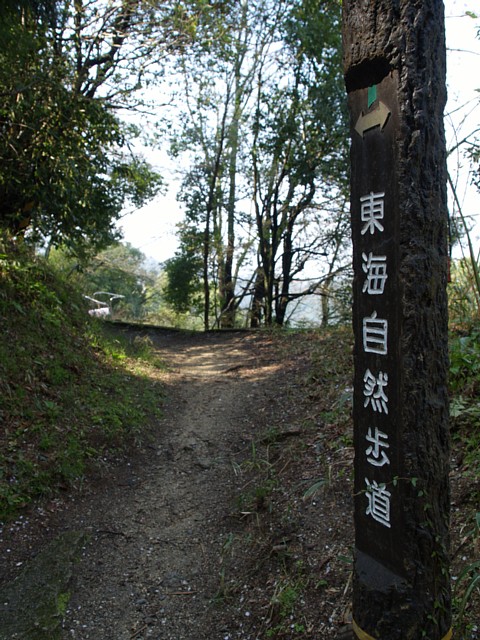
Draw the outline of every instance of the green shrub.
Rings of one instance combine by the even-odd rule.
[[[81,481],[89,466],[113,449],[121,449],[141,438],[158,404],[158,390],[148,374],[147,345],[142,345],[143,364],[140,370],[133,351],[118,341],[104,337],[101,324],[93,322],[88,315],[82,296],[51,269],[43,259],[35,256],[25,248],[0,239],[0,417],[2,424],[0,435],[0,520],[13,514],[20,508],[35,499]]]

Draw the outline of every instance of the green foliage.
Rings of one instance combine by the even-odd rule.
[[[460,451],[463,462],[463,473],[473,485],[469,496],[477,507],[479,495],[475,487],[480,476],[480,330],[478,324],[453,333],[450,340],[450,377],[452,432],[456,447]],[[480,513],[476,513],[474,527],[466,535],[462,535],[462,547],[468,543],[472,546],[475,558],[463,565],[457,577],[453,600],[457,632],[467,635],[471,627],[472,614],[468,610],[473,601],[478,602],[480,590],[480,561],[478,554],[480,535]]]
[[[454,603],[457,625],[459,632],[464,625],[468,627],[464,620],[465,614],[468,607],[471,602],[475,597],[478,599],[480,592],[480,558],[477,559],[465,566],[458,576],[454,592]],[[480,538],[480,512],[477,512],[475,516],[474,528],[466,535],[465,540],[470,539],[478,553]]]
[[[329,10],[325,11],[323,2],[306,0],[290,4],[283,28],[285,43],[281,56],[281,75],[289,80],[279,83],[274,73],[262,78],[258,88],[258,105],[253,126],[255,138],[252,149],[256,198],[256,221],[260,260],[265,280],[264,293],[265,323],[284,324],[287,305],[294,300],[313,291],[303,283],[303,271],[308,261],[319,255],[326,256],[330,273],[337,270],[348,233],[348,218],[343,202],[347,184],[348,130],[340,51],[340,8],[337,3],[328,3]]]
[[[191,264],[188,258],[186,268],[179,251],[180,260],[176,263],[176,257],[167,263],[165,271],[160,272],[155,264],[150,263],[140,251],[127,244],[115,243],[95,255],[86,256],[81,260],[62,249],[50,251],[48,261],[57,271],[85,295],[106,301],[110,296],[92,295],[98,292],[108,292],[123,296],[123,298],[114,300],[112,304],[113,319],[136,322],[141,321],[150,324],[195,329],[201,328],[201,323],[195,323],[195,314],[200,312],[195,308],[200,304],[198,289],[194,282],[199,282],[197,270],[189,270]],[[89,301],[90,306],[94,307],[96,303]]]
[[[480,475],[480,371],[480,327],[476,326],[466,334],[454,334],[450,341],[450,387],[452,396],[450,410],[454,435],[457,439],[461,441],[466,463],[470,468],[470,472],[476,476]]]
[[[340,3],[311,0],[277,3],[255,0],[248,3],[226,3],[213,28],[208,12],[197,22],[194,48],[181,58],[179,66],[185,86],[179,93],[180,126],[171,146],[174,157],[184,157],[187,163],[180,197],[186,206],[187,224],[197,231],[196,242],[189,247],[202,262],[203,301],[207,327],[209,314],[214,314],[216,323],[224,327],[234,327],[241,303],[246,308],[254,290],[251,317],[252,325],[287,322],[286,308],[289,303],[312,292],[311,283],[305,284],[305,268],[308,262],[328,255],[330,280],[338,273],[340,256],[345,262],[348,216],[342,195],[347,182],[348,132],[345,94],[341,61]],[[337,216],[347,223],[337,224]]]
[[[305,574],[305,569],[303,561],[299,560],[293,565],[289,571],[284,571],[275,581],[274,591],[271,597],[268,620],[268,627],[265,634],[267,638],[296,637],[298,634],[301,638],[306,631],[304,621],[297,619],[301,601],[305,596],[306,589],[310,588],[309,579]]]
[[[83,12],[77,13],[76,36],[72,34],[73,25],[69,23],[70,0],[64,0],[45,18],[27,8],[21,13],[13,9],[7,13],[0,29],[0,83],[2,87],[0,102],[0,227],[15,235],[28,229],[28,237],[36,242],[47,241],[50,245],[67,244],[79,252],[88,242],[103,246],[117,236],[114,223],[127,203],[138,206],[157,193],[161,186],[161,178],[146,162],[129,151],[129,144],[139,131],[122,123],[104,96],[96,98],[96,92],[109,75],[100,73],[100,60],[108,61],[109,56],[84,58],[81,52],[82,46],[88,49],[91,36],[86,26],[81,26],[89,17]],[[112,66],[124,39],[125,34],[118,41],[111,60]],[[107,29],[97,35],[97,45],[108,38]],[[129,93],[122,84],[116,90],[117,96]],[[87,69],[99,71],[94,82]],[[99,18],[98,14],[90,23],[91,29]],[[80,3],[75,5],[75,11],[79,11]]]
[[[174,257],[169,260],[165,263],[165,270],[167,277],[167,281],[164,292],[166,302],[172,306],[176,313],[180,314],[192,311],[194,315],[199,313],[199,307],[201,300],[201,272],[202,264],[200,258],[193,251],[183,250],[176,253]]]
[[[451,262],[451,281],[448,286],[449,304],[449,319],[451,324],[455,326],[464,326],[470,324],[479,318],[480,310],[480,292],[477,287],[475,275],[472,267],[473,265],[470,259],[466,258]],[[479,267],[477,264],[477,271]]]
[[[450,344],[450,373],[451,387],[454,393],[462,392],[472,396],[478,395],[480,391],[480,350],[480,326],[470,331],[469,335],[453,335]]]
[[[251,449],[251,456],[245,460],[237,470],[238,473],[243,473],[254,476],[255,480],[249,485],[248,489],[239,495],[237,501],[239,510],[245,514],[254,514],[269,509],[270,499],[273,493],[278,486],[278,480],[274,465],[269,461],[270,453],[270,447],[268,446],[264,454],[259,452],[256,442],[252,442]]]
[[[0,439],[0,518],[4,518],[37,497],[53,493],[66,485],[81,482],[88,466],[129,444],[141,439],[158,403],[158,389],[146,379],[145,370],[152,368],[146,361],[140,370],[129,350],[119,342],[105,341],[97,325],[90,323],[85,302],[77,292],[54,273],[42,259],[35,259],[23,249],[0,242],[0,413],[2,424]]]
[[[151,268],[147,268],[146,259],[142,252],[128,244],[114,243],[102,251],[82,260],[70,255],[64,250],[51,251],[49,255],[49,262],[85,295],[91,296],[96,292],[110,292],[124,297],[114,302],[114,315],[115,319],[136,320],[143,316],[147,301],[154,297],[160,298],[160,292],[156,284],[158,273]]]
[[[299,84],[294,86],[298,93],[295,97],[303,101],[299,115],[305,111],[313,116],[309,128],[313,147],[305,156],[311,169],[315,169],[320,180],[333,182],[345,188],[348,183],[347,160],[348,148],[348,120],[341,60],[341,7],[336,0],[301,0],[292,3],[291,12],[285,26],[287,44],[297,57]]]

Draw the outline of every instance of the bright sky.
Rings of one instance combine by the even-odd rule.
[[[447,78],[448,99],[445,118],[447,149],[453,148],[458,143],[480,127],[480,78],[478,72],[480,61],[480,40],[476,37],[480,27],[480,19],[473,19],[465,14],[469,11],[480,15],[479,0],[446,0]],[[478,250],[480,239],[480,193],[471,183],[471,179],[468,161],[456,152],[449,157],[448,166],[451,177],[457,187],[457,193],[462,207],[463,215],[475,224],[473,239]],[[454,257],[460,257],[462,252],[459,246],[454,251]],[[480,137],[480,130],[476,136]]]
[[[480,126],[480,77],[478,73],[480,61],[480,40],[476,38],[477,32],[480,28],[480,19],[473,19],[466,15],[468,11],[480,14],[479,0],[445,0],[447,51],[447,85],[449,97],[446,110],[446,128],[447,150],[455,145],[455,140],[461,140]],[[172,256],[177,246],[175,235],[175,226],[183,217],[176,199],[177,184],[173,183],[166,196],[159,197],[141,209],[124,217],[120,222],[125,241],[138,248],[149,258],[161,262]],[[475,240],[480,243],[480,193],[470,185],[468,162],[457,154],[452,154],[449,160],[449,170],[453,180],[458,180],[457,192],[462,205],[464,215],[476,222]],[[168,170],[169,162],[165,152],[149,155],[149,160],[164,172],[167,182],[173,179],[173,174]]]

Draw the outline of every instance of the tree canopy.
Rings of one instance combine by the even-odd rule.
[[[347,134],[344,89],[340,60],[340,3],[303,0],[274,3],[267,0],[237,3],[222,23],[229,27],[207,48],[199,45],[182,53],[175,78],[178,94],[179,127],[172,146],[175,158],[181,158],[184,169],[180,197],[185,206],[187,222],[203,231],[197,234],[197,254],[203,261],[204,325],[233,326],[236,310],[250,299],[252,323],[284,324],[288,304],[302,295],[322,290],[302,274],[308,262],[329,252],[325,233],[313,238],[312,231],[319,217],[329,218],[333,210],[343,206],[347,179]],[[179,255],[175,259],[184,262],[184,256]]]
[[[128,207],[139,207],[162,189],[163,179],[136,150],[144,134],[140,118],[124,118],[129,109],[141,113],[152,108],[171,134],[172,152],[182,170],[183,183],[180,196],[186,211],[178,252],[167,265],[172,301],[186,309],[203,298],[204,326],[234,326],[238,309],[250,304],[251,323],[285,323],[290,302],[315,291],[326,297],[330,280],[343,269],[338,248],[345,240],[345,226],[326,222],[345,214],[346,156],[347,131],[340,57],[340,4],[335,0],[263,0],[243,1],[178,0],[169,4],[143,0],[11,0],[2,7],[4,19],[0,28],[0,228],[52,247],[64,245],[73,253],[102,248],[119,237],[115,223]],[[170,83],[171,108],[162,114],[158,105],[147,104],[144,90],[157,82]],[[329,276],[305,277],[306,266],[323,255]],[[338,232],[332,245],[332,227]]]
[[[154,59],[168,15],[159,15],[152,3],[129,0],[111,0],[99,3],[88,0],[28,1],[12,2],[3,7],[0,31],[0,206],[0,226],[13,234],[27,231],[33,239],[56,245],[64,242],[77,251],[86,244],[105,245],[117,236],[113,225],[128,202],[137,207],[160,190],[162,179],[146,161],[132,150],[132,140],[140,134],[139,129],[126,124],[120,117],[118,109],[139,106],[134,96]]]

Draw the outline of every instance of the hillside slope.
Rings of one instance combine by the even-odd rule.
[[[71,582],[55,604],[52,620],[56,631],[45,637],[121,639],[156,637],[243,640],[254,638],[329,639],[349,636],[353,531],[352,516],[351,331],[202,333],[160,332],[153,328],[125,329],[117,325],[109,340],[90,324],[81,299],[40,261],[5,248],[0,251],[0,390],[2,429],[0,436],[0,495],[4,525],[0,525],[1,588],[7,588],[15,577],[29,581],[28,566],[65,533],[89,541]],[[478,454],[478,333],[456,335],[452,341],[453,433],[452,464],[452,567],[456,638],[479,639],[480,578],[478,560],[480,534]],[[12,620],[21,619],[3,590],[0,600]],[[18,601],[25,608],[24,592],[17,588]],[[132,447],[148,437],[148,447]],[[158,419],[158,405],[163,404],[164,415]]]
[[[0,241],[0,416],[2,427],[0,434],[0,521],[40,496],[51,495],[81,481],[89,463],[99,461],[138,437],[158,405],[157,396],[160,390],[154,377],[145,375],[137,361],[130,360],[128,352],[117,340],[107,341],[89,317],[82,297],[54,273],[41,258],[35,258],[25,248]]]

